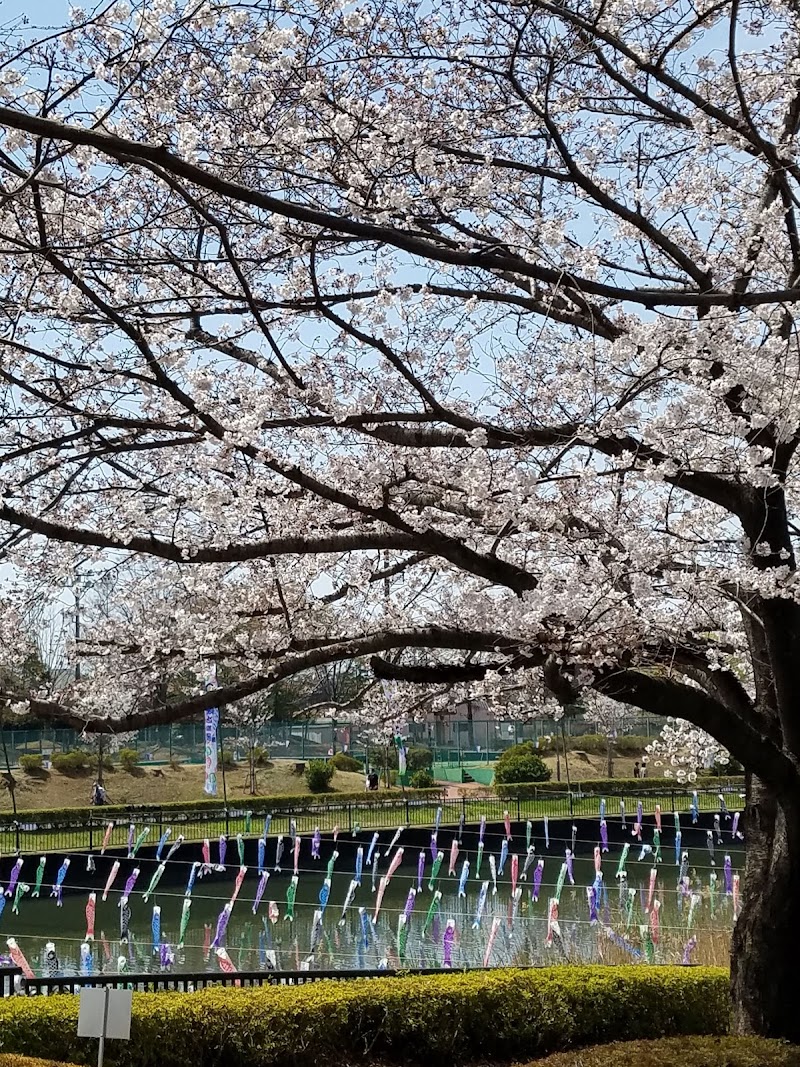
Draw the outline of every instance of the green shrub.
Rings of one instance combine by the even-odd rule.
[[[499,785],[540,782],[548,781],[551,776],[551,772],[539,755],[535,753],[521,754],[510,759],[498,760],[495,770],[495,782]]]
[[[739,775],[743,775],[744,771],[743,765],[731,757],[727,763],[715,762],[711,768],[698,771],[698,777],[705,778],[725,778]]]
[[[13,1054],[0,1054],[0,1067],[71,1067],[68,1065],[50,1060],[46,1060]]]
[[[607,755],[608,743],[606,736],[595,734],[586,734],[567,737],[568,748],[574,750],[583,751],[588,754],[597,755]]]
[[[653,739],[640,735],[618,735],[614,742],[614,749],[618,755],[623,755],[640,756],[644,751],[647,745],[651,743]]]
[[[90,769],[90,757],[88,753],[80,750],[74,750],[72,751],[54,754],[52,758],[52,764],[55,770],[65,774],[77,774],[84,773]]]
[[[41,754],[28,754],[19,757],[19,763],[20,767],[26,774],[35,775],[42,771],[43,762],[43,758]]]
[[[120,765],[125,771],[130,772],[134,771],[139,765],[140,759],[138,751],[134,749],[124,748],[119,751],[118,757]]]
[[[526,1060],[554,1051],[596,1044],[606,1039],[635,1040],[656,1036],[726,1033],[729,1017],[729,975],[724,969],[620,966],[581,966],[360,980],[255,989],[208,989],[192,993],[134,994],[131,1041],[112,1044],[113,1067],[222,1067],[338,1067],[367,1061],[415,1065]],[[84,1064],[96,1051],[77,1035],[78,997],[56,996],[0,999],[0,1051],[17,1051]]]
[[[252,754],[255,765],[261,767],[265,766],[269,763],[270,755],[268,748],[261,746],[255,746]]]
[[[798,1067],[800,1063],[800,1050],[781,1042],[755,1037],[679,1037],[653,1040],[604,1044],[576,1051],[559,1053],[531,1063],[529,1067],[727,1067]]]
[[[236,769],[238,765],[232,752],[226,749],[219,753],[218,759],[219,767],[227,771],[231,771]]]
[[[411,788],[422,789],[433,788],[435,781],[432,772],[428,769],[420,769],[413,774],[410,780]]]
[[[535,743],[532,741],[525,741],[518,744],[512,745],[507,748],[501,753],[496,762],[496,767],[521,757],[533,755],[538,755],[540,750],[537,750]]]
[[[314,759],[309,762],[305,771],[305,780],[309,790],[313,793],[321,793],[326,791],[329,787],[336,768],[324,760],[318,759]]]
[[[333,766],[337,770],[344,772],[359,772],[363,770],[363,764],[358,760],[349,754],[342,752],[338,752],[331,757],[328,761],[329,765]]]
[[[415,746],[408,749],[407,754],[407,771],[412,774],[417,771],[426,770],[431,768],[433,764],[433,754],[430,748],[419,746]]]
[[[27,1056],[12,1054],[0,1054],[0,1067],[69,1067],[71,1066],[51,1060],[45,1060],[37,1058],[31,1058]]]

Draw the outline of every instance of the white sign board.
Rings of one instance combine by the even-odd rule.
[[[106,988],[93,988],[85,987],[80,989],[80,1003],[77,1033],[79,1037],[87,1037],[129,1040],[132,1008],[132,991]]]

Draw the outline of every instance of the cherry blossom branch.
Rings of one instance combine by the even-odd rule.
[[[138,143],[117,135],[28,114],[17,109],[1,106],[0,125],[59,141],[91,147],[114,159],[152,164],[199,187],[230,199],[317,227],[388,245],[426,260],[518,275],[551,285],[650,308],[669,307],[701,308],[715,306],[738,308],[800,301],[800,288],[790,287],[740,295],[733,291],[669,289],[611,285],[531,262],[520,256],[502,251],[482,250],[478,253],[445,242],[419,238],[394,227],[385,226],[323,211],[271,196],[221,177],[185,160],[163,147]],[[641,69],[649,70],[649,63]]]

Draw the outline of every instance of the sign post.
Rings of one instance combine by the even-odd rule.
[[[115,989],[110,987],[98,988],[83,987],[80,992],[80,1001],[78,1025],[78,1037],[99,1037],[98,1060],[98,1067],[103,1067],[106,1039],[129,1040],[132,1008],[132,991]]]

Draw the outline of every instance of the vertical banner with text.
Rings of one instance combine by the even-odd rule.
[[[205,775],[204,792],[212,797],[217,795],[218,738],[219,712],[217,708],[205,710]]]

